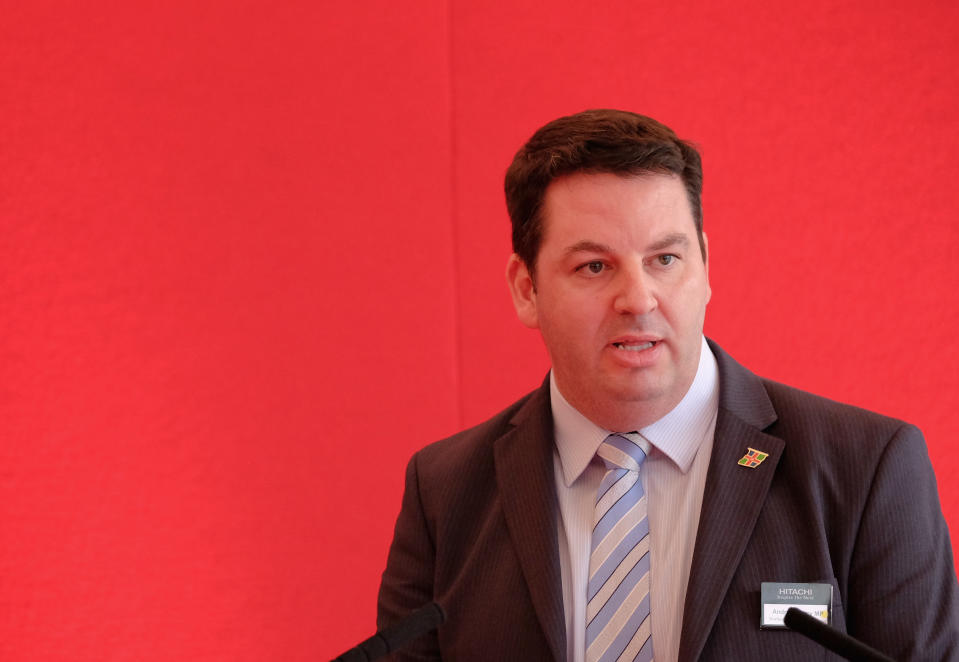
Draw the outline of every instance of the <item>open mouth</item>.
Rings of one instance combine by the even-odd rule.
[[[654,341],[647,341],[649,342],[630,344],[632,343],[615,342],[611,344],[615,347],[620,350],[637,352],[652,348],[657,343]]]

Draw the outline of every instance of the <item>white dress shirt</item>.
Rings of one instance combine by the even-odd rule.
[[[703,338],[698,371],[689,390],[679,404],[661,419],[638,431],[653,447],[639,474],[647,497],[650,537],[650,613],[655,660],[668,661],[677,660],[686,591],[715,429],[719,390],[718,370],[715,358]],[[599,446],[612,431],[598,427],[570,405],[559,391],[551,372],[550,379],[551,405],[555,431],[554,472],[559,508],[558,520],[559,544],[567,638],[567,658],[569,662],[583,662],[585,657],[586,595],[595,499],[605,468],[594,456]]]

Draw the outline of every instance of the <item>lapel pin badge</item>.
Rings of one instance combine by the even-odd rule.
[[[746,453],[738,462],[738,464],[750,468],[754,468],[760,465],[769,455],[765,452],[748,447]]]

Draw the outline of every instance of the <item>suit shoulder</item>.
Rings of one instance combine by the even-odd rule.
[[[882,447],[893,437],[900,433],[921,438],[921,434],[916,427],[901,420],[848,404],[843,403],[790,386],[762,378],[763,385],[777,414],[777,419],[769,431],[787,438],[797,436],[809,439],[825,439],[833,443],[850,444],[861,450],[876,445]]]
[[[913,426],[900,420],[827,398],[759,376],[744,367],[713,341],[707,340],[716,358],[720,374],[720,407],[727,409],[749,424],[778,436],[845,438],[888,438],[900,431],[907,436],[918,435],[918,430]]]

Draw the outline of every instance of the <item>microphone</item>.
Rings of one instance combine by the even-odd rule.
[[[790,607],[783,618],[786,626],[804,635],[829,650],[853,662],[893,662],[895,661],[862,642],[824,623],[818,619],[795,607]]]
[[[408,643],[434,630],[446,620],[446,614],[439,604],[435,602],[431,602],[415,611],[397,623],[379,632],[336,658],[331,662],[371,662],[404,646]]]

